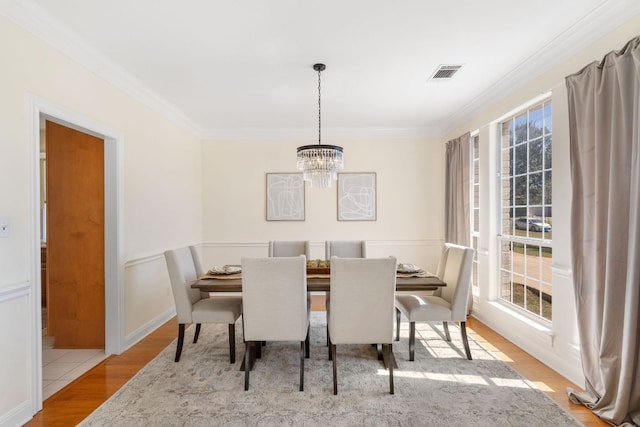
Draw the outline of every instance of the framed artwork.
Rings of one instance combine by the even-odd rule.
[[[338,221],[376,221],[377,217],[376,198],[376,173],[338,173],[337,195],[338,217]]]
[[[305,187],[302,175],[301,173],[266,173],[266,221],[305,221]]]

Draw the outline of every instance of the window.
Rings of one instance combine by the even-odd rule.
[[[471,217],[471,244],[474,250],[474,255],[472,277],[472,291],[477,294],[478,290],[478,249],[479,227],[479,214],[480,216],[479,201],[479,139],[478,134],[471,137],[472,178],[471,205]]]
[[[552,127],[551,104],[548,100],[516,115],[501,123],[502,132],[500,148],[501,230],[499,238],[500,244],[500,298],[544,319],[551,320],[552,292],[551,267],[552,255],[552,210],[551,199],[552,183],[551,179],[552,163]]]

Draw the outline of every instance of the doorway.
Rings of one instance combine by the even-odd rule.
[[[42,309],[43,399],[47,398],[71,382],[105,358],[104,349],[104,299],[104,140],[56,123],[43,120],[41,134],[41,182],[42,240],[41,257]]]
[[[40,120],[49,120],[61,125],[92,135],[104,141],[104,299],[105,303],[104,324],[104,351],[105,355],[120,354],[124,349],[125,344],[124,313],[124,264],[122,243],[123,225],[123,173],[122,169],[123,147],[123,138],[120,133],[98,122],[58,106],[40,97],[29,95],[29,124],[31,145],[30,154],[32,169],[32,211],[31,221],[33,233],[31,262],[34,275],[32,289],[32,335],[33,339],[31,351],[33,379],[32,386],[34,397],[32,410],[34,414],[42,409],[42,367],[43,363],[42,340],[42,293],[40,277],[41,259],[41,252],[40,167],[40,142],[43,137],[40,132]]]

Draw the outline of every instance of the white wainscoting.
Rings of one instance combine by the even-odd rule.
[[[170,283],[163,253],[151,253],[127,260],[125,264],[125,316],[127,320],[125,342],[125,348],[129,348],[144,338],[175,315],[175,308],[170,288]],[[380,240],[368,241],[368,257],[377,257],[396,256],[399,262],[413,263],[434,272],[442,250],[443,240],[434,239],[432,240]],[[264,257],[268,256],[268,242],[209,242],[196,245],[201,253],[203,268],[207,269],[215,265],[238,264],[243,256]],[[325,241],[310,241],[312,259],[324,259]]]
[[[163,252],[145,255],[129,260],[125,263],[124,279],[125,283],[124,295],[125,329],[124,346],[126,350],[144,338],[175,315],[175,307],[165,260]]]
[[[176,315],[175,307],[171,307],[161,314],[152,319],[126,336],[125,339],[125,349],[129,349],[165,323]],[[176,329],[176,338],[177,336],[177,327]]]
[[[32,386],[32,372],[36,364],[37,357],[36,353],[37,349],[33,347],[32,335],[35,330],[33,323],[32,308],[32,283],[27,282],[0,288],[0,340],[2,347],[0,354],[0,415],[0,426],[11,426],[22,425],[32,418],[36,406],[37,392]]]

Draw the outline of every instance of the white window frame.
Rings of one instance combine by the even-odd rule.
[[[480,232],[480,161],[479,132],[477,131],[471,134],[470,143],[471,180],[470,199],[470,228],[471,232],[470,239],[470,245],[474,250],[472,274],[472,292],[475,296],[479,294],[479,259],[478,255]]]
[[[551,97],[545,97],[506,115],[498,123],[497,163],[498,169],[497,179],[498,193],[497,202],[498,212],[498,239],[497,256],[498,260],[497,295],[496,301],[506,305],[510,308],[522,313],[536,321],[550,324],[552,320],[543,316],[541,304],[537,314],[527,308],[526,291],[524,294],[523,307],[513,302],[514,276],[521,277],[526,290],[529,283],[538,282],[538,288],[553,290],[550,275],[550,267],[547,273],[549,280],[545,282],[543,273],[542,248],[547,248],[552,251],[552,241],[545,233],[541,234],[542,238],[532,236],[528,229],[524,236],[517,236],[514,227],[516,216],[516,209],[527,209],[526,217],[530,217],[532,206],[528,201],[529,194],[527,190],[527,201],[525,205],[515,205],[515,194],[508,207],[512,212],[507,218],[503,217],[505,210],[503,196],[504,187],[503,164],[504,155],[503,136],[503,124],[510,120],[514,121],[523,114],[527,114],[527,130],[528,128],[529,112],[541,107],[544,118],[544,108],[548,105],[552,108]],[[534,262],[530,263],[534,268],[530,268],[529,263],[531,261],[529,256],[524,256],[522,270],[514,272],[513,249],[503,251],[503,245],[509,245],[512,249],[513,244],[523,245],[523,252],[527,251],[527,245],[539,247],[537,270]],[[531,141],[538,138],[531,138],[527,131],[526,143],[527,149],[527,170],[524,174],[528,179],[530,175],[528,155]],[[515,189],[515,179],[518,175],[515,163],[509,176]],[[503,297],[503,280],[509,284],[508,300]],[[545,203],[543,191],[541,206],[544,218],[545,206],[551,207],[552,203]],[[514,150],[510,160],[512,162],[516,154],[516,141],[508,146]],[[544,163],[541,168],[543,178],[546,171],[551,176],[552,168],[552,162],[551,167],[546,170]],[[505,228],[508,221],[510,233],[505,233]],[[553,133],[552,128],[550,133],[543,133],[552,137]],[[503,256],[509,256],[508,261]]]

